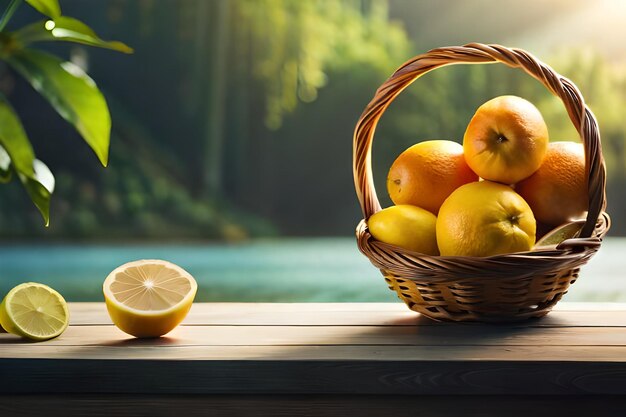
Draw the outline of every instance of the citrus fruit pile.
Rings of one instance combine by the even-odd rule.
[[[536,244],[537,231],[547,231],[568,222],[583,218],[587,209],[587,178],[585,172],[585,156],[582,144],[577,142],[550,142],[547,127],[539,110],[527,100],[514,96],[499,96],[485,103],[479,107],[466,128],[462,144],[445,140],[430,140],[411,146],[398,156],[390,168],[387,179],[387,190],[394,205],[378,212],[368,218],[368,227],[371,234],[377,240],[419,253],[430,255],[485,257],[500,254],[533,250]],[[579,222],[569,227],[550,234],[550,243],[558,237],[572,237],[581,228]]]

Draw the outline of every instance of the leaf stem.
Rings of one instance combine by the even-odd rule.
[[[12,0],[0,19],[0,32],[4,30],[7,24],[10,20],[17,9],[21,4],[23,0]]]

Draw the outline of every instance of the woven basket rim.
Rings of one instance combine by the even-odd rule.
[[[357,226],[357,238],[362,239],[367,241],[367,245],[375,245],[388,251],[417,256],[424,258],[433,258],[439,260],[454,260],[455,262],[479,259],[489,261],[509,260],[512,258],[519,258],[523,260],[529,257],[537,258],[541,257],[560,256],[580,253],[580,248],[595,247],[599,247],[604,237],[609,230],[611,221],[609,216],[606,212],[602,212],[599,220],[594,231],[594,236],[587,238],[569,238],[554,247],[533,249],[529,251],[522,251],[486,256],[457,256],[435,255],[428,255],[418,252],[405,249],[391,244],[376,240],[369,232],[366,220],[362,219]]]

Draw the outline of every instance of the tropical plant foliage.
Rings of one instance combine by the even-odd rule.
[[[93,150],[102,164],[106,166],[108,161],[111,121],[108,107],[105,99],[93,80],[77,65],[36,49],[34,45],[39,42],[64,41],[111,49],[129,54],[133,50],[121,42],[108,42],[100,39],[94,31],[81,21],[62,15],[58,0],[24,0],[47,18],[41,20],[14,31],[6,31],[6,26],[23,0],[12,0],[0,20],[0,60],[5,62],[30,83],[32,87],[44,97],[62,118],[74,126],[85,141]],[[5,97],[0,96],[0,181],[9,182],[14,171],[43,217],[45,224],[49,223],[50,198],[55,186],[54,176],[43,162],[37,159],[19,117]]]

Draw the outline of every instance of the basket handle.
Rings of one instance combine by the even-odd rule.
[[[561,99],[575,128],[579,133],[584,146],[586,173],[588,180],[588,214],[580,234],[581,239],[591,237],[600,215],[606,208],[606,171],[600,143],[600,135],[598,125],[594,115],[586,105],[582,95],[574,83],[562,76],[527,52],[520,49],[512,49],[492,44],[471,43],[460,47],[444,47],[431,50],[408,61],[395,71],[376,92],[371,102],[367,105],[356,126],[353,139],[353,174],[358,197],[365,220],[381,209],[374,185],[371,164],[371,153],[374,134],[378,121],[391,102],[407,87],[423,74],[443,66],[457,64],[502,63],[514,68],[520,68],[538,80],[553,94]]]

